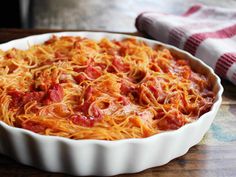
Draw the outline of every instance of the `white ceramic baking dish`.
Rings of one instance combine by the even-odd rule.
[[[193,69],[198,72],[206,75],[209,81],[213,84],[213,89],[216,95],[215,101],[210,111],[201,116],[197,121],[186,125],[177,130],[161,133],[147,138],[139,139],[127,139],[114,141],[96,140],[73,140],[60,137],[40,135],[27,130],[11,127],[0,120],[0,153],[10,156],[23,164],[29,165],[41,169],[52,172],[61,172],[74,175],[100,175],[107,176],[125,173],[132,173],[141,171],[145,169],[162,165],[177,157],[184,155],[189,149],[200,141],[209,128],[220,106],[222,100],[221,96],[223,91],[219,78],[215,74],[213,70],[201,61],[188,53],[169,45],[139,37],[134,37],[144,41],[151,46],[158,44],[169,49],[174,53],[189,61]],[[24,38],[8,42],[0,45],[0,49],[5,50],[12,48],[27,49],[30,45],[42,43],[52,36],[51,34],[43,34]],[[60,33],[52,33],[57,36],[83,36],[92,39],[98,40],[104,37],[111,39],[121,40],[121,39],[134,36],[118,34],[95,32],[62,32]]]

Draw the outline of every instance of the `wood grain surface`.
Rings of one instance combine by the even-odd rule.
[[[136,174],[118,175],[120,177],[132,176],[133,177],[151,177],[155,176],[166,177],[178,176],[185,177],[189,176],[198,177],[236,177],[236,86],[227,81],[222,80],[222,84],[224,88],[223,102],[217,115],[210,129],[199,144],[193,147],[183,156],[173,160],[164,166],[152,168]],[[0,177],[63,177],[69,175],[51,173],[39,170],[32,167],[26,166],[19,163],[3,155],[0,155]],[[34,30],[0,29],[0,43],[30,35],[56,31],[54,30]],[[139,35],[136,33],[132,33],[132,35]]]

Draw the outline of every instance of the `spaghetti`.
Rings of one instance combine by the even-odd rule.
[[[205,76],[193,71],[187,61],[174,56],[168,49],[158,47],[154,49],[148,46],[144,42],[129,38],[120,41],[104,39],[97,42],[86,38],[66,36],[58,38],[54,36],[43,44],[32,46],[26,50],[11,49],[7,51],[0,51],[0,119],[9,125],[29,130],[40,134],[66,137],[73,139],[89,139],[112,140],[147,137],[164,131],[177,129],[186,124],[194,121],[211,108],[215,97]]]

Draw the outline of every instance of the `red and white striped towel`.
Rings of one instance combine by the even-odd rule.
[[[168,43],[185,50],[202,60],[214,69],[217,74],[223,78],[226,78],[236,85],[236,10],[220,8],[221,7],[209,7],[201,5],[194,5],[187,12],[182,15],[165,14],[154,12],[145,12],[139,15],[136,20],[136,26],[139,31],[147,34],[155,39],[165,43]]]

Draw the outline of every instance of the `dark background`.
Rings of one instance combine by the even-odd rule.
[[[18,28],[22,27],[21,23],[20,14],[20,7],[19,9],[20,4],[19,0],[5,0],[7,1],[2,1],[3,3],[0,7],[0,28]]]

